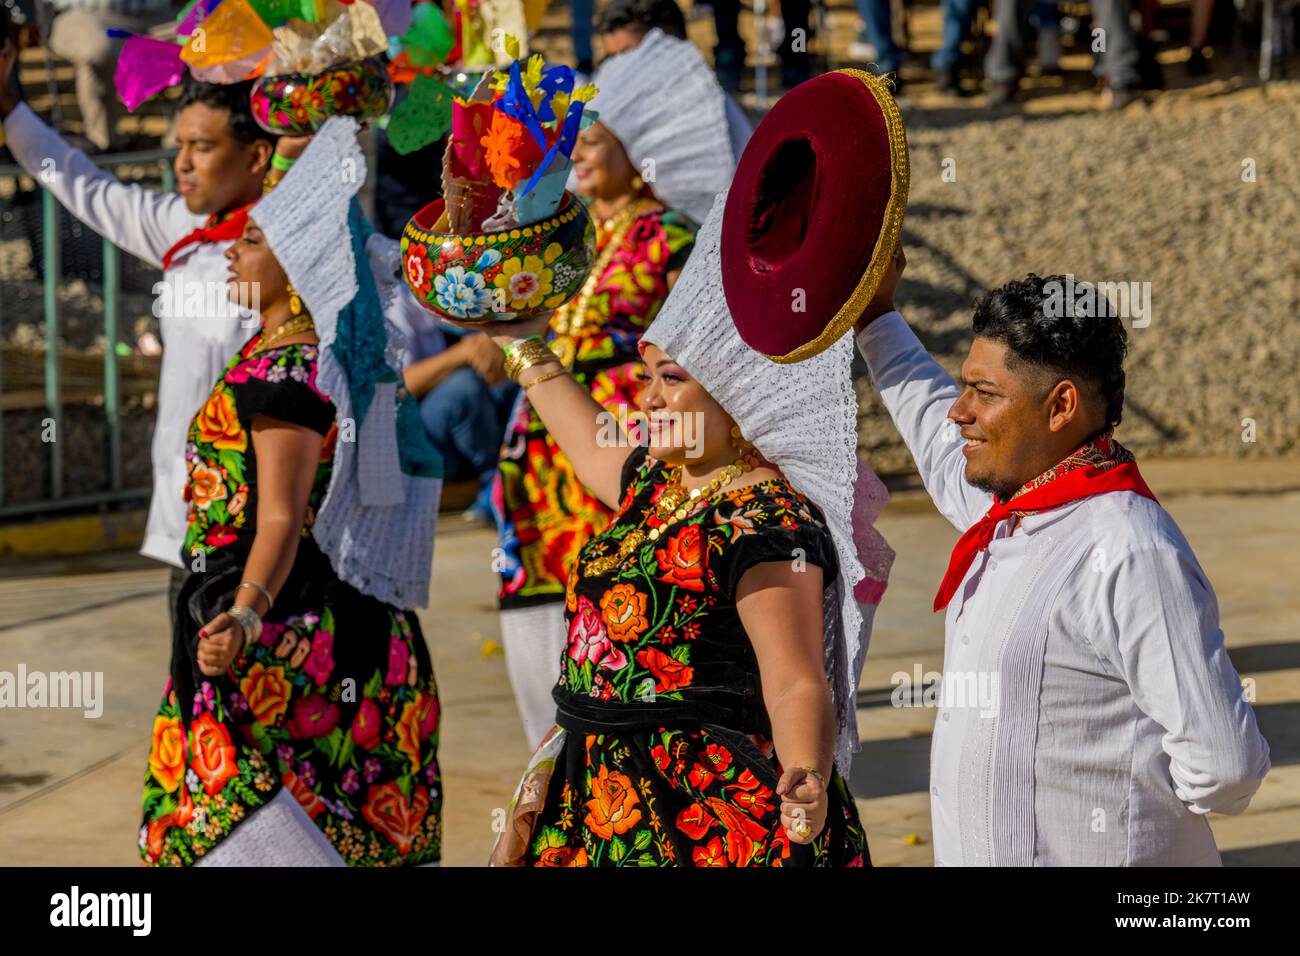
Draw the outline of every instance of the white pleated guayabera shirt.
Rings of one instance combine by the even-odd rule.
[[[931,799],[935,865],[1221,865],[1206,813],[1244,811],[1269,768],[1268,749],[1225,649],[1214,591],[1175,522],[1156,502],[1131,492],[1112,492],[1023,518],[1013,534],[1011,518],[999,523],[989,548],[977,556],[946,611],[944,674],[931,752]],[[993,498],[964,481],[963,439],[945,416],[960,392],[896,311],[873,321],[858,338],[858,347],[939,511],[962,533],[988,511]]]

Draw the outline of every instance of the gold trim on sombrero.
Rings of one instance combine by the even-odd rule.
[[[885,271],[889,266],[900,235],[910,184],[910,168],[905,131],[898,106],[883,81],[866,71],[846,68],[834,71],[860,79],[876,99],[885,119],[891,159],[891,190],[882,225],[870,262],[852,294],[817,338],[781,356],[766,354],[769,359],[784,364],[800,362],[822,352],[852,328],[875,294]]]

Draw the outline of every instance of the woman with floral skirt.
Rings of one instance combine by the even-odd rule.
[[[368,226],[351,191],[332,192],[342,163],[365,170],[352,119],[335,118],[327,123],[279,186],[255,207],[243,236],[229,251],[233,290],[258,288],[261,326],[228,364],[191,426],[187,453],[189,522],[183,557],[191,571],[178,596],[170,680],[153,725],[138,847],[145,865],[412,865],[437,862],[441,843],[441,783],[436,753],[440,710],[430,657],[413,607],[426,602],[440,464],[424,440],[416,409],[397,390],[383,315],[384,297],[367,260]]]

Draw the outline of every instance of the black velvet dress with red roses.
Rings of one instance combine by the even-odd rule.
[[[780,820],[776,787],[781,771],[761,697],[757,659],[739,617],[734,593],[745,572],[761,562],[801,560],[821,568],[828,583],[838,572],[833,545],[819,510],[781,478],[725,492],[699,512],[615,561],[625,536],[657,526],[653,505],[666,484],[665,467],[637,449],[624,468],[623,499],[610,527],[583,547],[569,580],[566,601],[568,637],[555,695],[559,724],[567,731],[528,850],[527,863],[542,866],[869,866],[866,840],[853,799],[837,772],[828,783],[830,804],[826,827],[811,845],[792,844]]]
[[[437,758],[439,703],[431,662],[416,615],[374,599],[339,579],[311,536],[311,525],[329,486],[336,433],[334,405],[316,388],[317,346],[293,344],[258,353],[259,334],[232,358],[190,426],[187,454],[189,475],[184,494],[190,508],[183,558],[192,571],[177,596],[171,677],[154,721],[138,846],[145,865],[190,865],[209,852],[283,788],[288,789],[349,866],[428,864],[441,856],[441,784]],[[253,419],[260,414],[320,432],[324,440],[294,565],[265,620],[260,641],[238,656],[226,675],[206,678],[193,662],[198,628],[231,604],[256,530],[257,466],[252,437]]]

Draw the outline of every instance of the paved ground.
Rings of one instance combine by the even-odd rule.
[[[164,600],[166,574],[130,553],[0,568],[0,669],[103,671],[104,715],[93,721],[68,711],[0,710],[0,864],[133,865],[140,793],[153,711],[163,685],[168,654]],[[1300,864],[1300,591],[1300,560],[1293,546],[1300,531],[1300,460],[1266,462],[1150,462],[1144,471],[1191,541],[1217,589],[1230,652],[1242,675],[1257,681],[1256,713],[1273,750],[1274,768],[1248,813],[1236,818],[1213,817],[1215,833],[1231,864]],[[480,865],[491,847],[493,810],[506,805],[527,756],[499,649],[490,565],[493,536],[463,528],[450,516],[436,547],[433,606],[422,614],[444,701],[445,860],[454,865]],[[873,856],[882,865],[930,865],[931,858],[926,776],[933,711],[888,706],[891,674],[941,668],[942,620],[926,611],[956,535],[920,495],[905,492],[892,502],[880,525],[899,555],[868,656],[859,720],[864,743],[851,783],[867,825]]]

